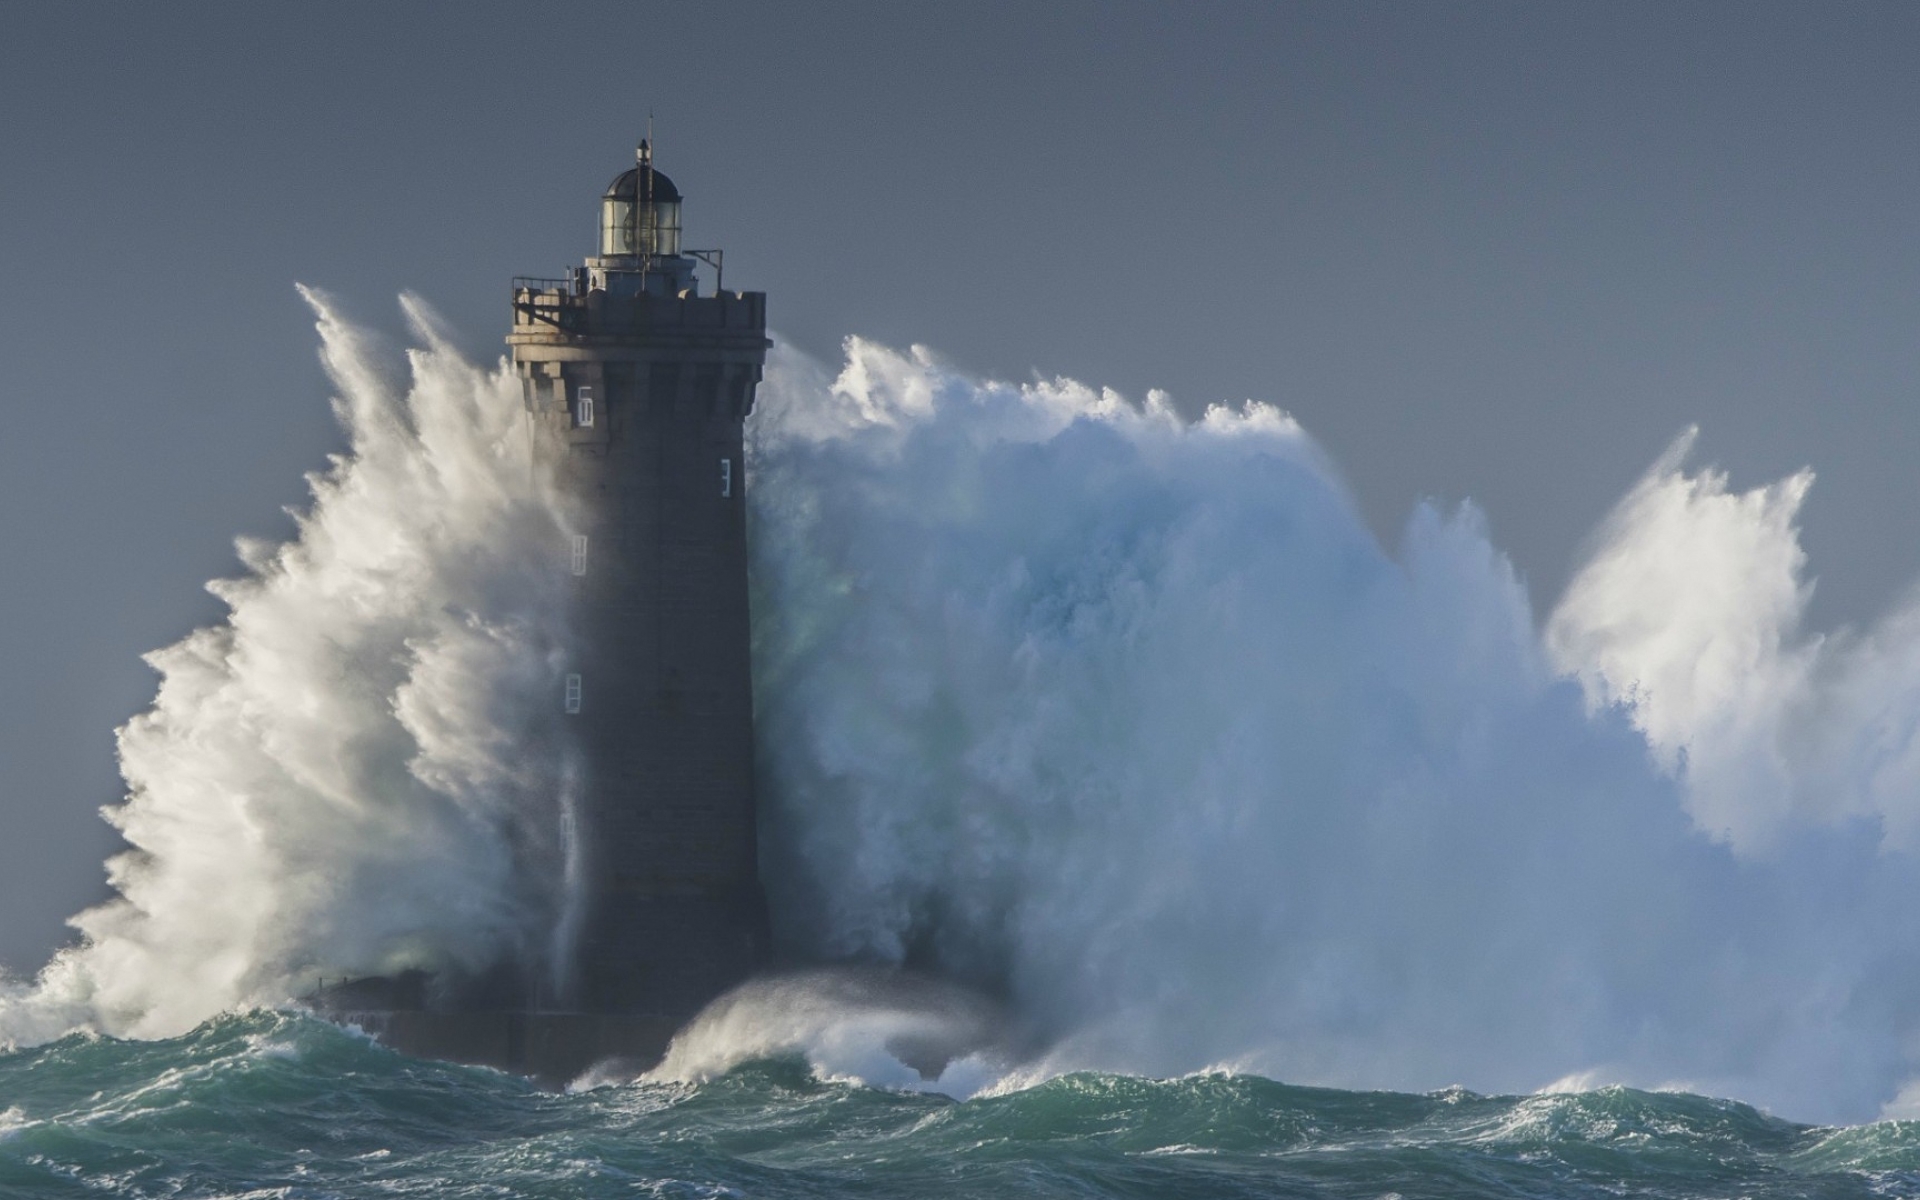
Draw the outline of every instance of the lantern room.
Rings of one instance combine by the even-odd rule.
[[[639,148],[637,165],[618,176],[603,193],[600,228],[599,252],[602,257],[628,256],[653,258],[679,255],[681,194],[669,177],[653,168],[650,145],[643,141]]]

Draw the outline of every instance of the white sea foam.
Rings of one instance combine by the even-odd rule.
[[[781,945],[792,955],[934,968],[997,990],[1024,1034],[1046,1045],[994,1087],[1084,1067],[1180,1074],[1212,1063],[1329,1085],[1527,1091],[1571,1076],[1650,1085],[1678,1078],[1799,1116],[1851,1119],[1913,1108],[1920,1033],[1920,605],[1904,604],[1871,630],[1821,638],[1800,628],[1809,586],[1794,524],[1810,475],[1743,493],[1674,451],[1628,492],[1545,631],[1474,509],[1417,509],[1396,551],[1377,546],[1311,439],[1278,409],[1254,404],[1186,422],[1157,394],[1140,404],[1063,379],[1015,386],[967,379],[926,354],[852,341],[838,376],[777,347],[750,434],[763,862]],[[535,963],[569,937],[566,757],[552,717],[562,629],[554,559],[568,520],[533,469],[512,377],[463,364],[414,305],[420,349],[404,385],[320,302],[323,343],[354,449],[320,476],[295,542],[246,548],[250,574],[216,586],[233,615],[155,655],[160,697],[121,733],[129,800],[112,814],[137,849],[113,868],[122,899],[77,919],[90,941],[0,1003],[0,1037],[33,1041],[77,1025],[141,1035],[176,1031],[226,1007],[293,996],[320,974],[479,965],[504,952]],[[754,1053],[801,1048],[821,1071],[905,1082],[894,1046],[926,1013],[830,996],[818,1003],[741,1005],[680,1045],[666,1072],[692,1078]],[[999,1068],[963,1058],[951,1087],[969,1091]]]

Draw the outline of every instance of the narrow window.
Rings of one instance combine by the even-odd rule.
[[[576,576],[584,576],[587,571],[588,536],[583,534],[572,535],[571,566],[572,574]]]
[[[589,386],[582,386],[577,389],[576,422],[579,427],[591,427],[594,423],[594,404],[593,389]]]
[[[732,469],[733,465],[730,456],[720,459],[720,495],[724,498],[731,498],[733,475]]]
[[[577,673],[571,673],[566,676],[565,687],[565,711],[570,714],[578,714],[581,710],[582,684],[582,676]]]

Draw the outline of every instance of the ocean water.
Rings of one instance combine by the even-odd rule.
[[[767,1197],[1389,1197],[1482,1200],[1497,1197],[1824,1198],[1920,1195],[1920,1125],[1898,1121],[1839,1129],[1788,1123],[1732,1101],[1621,1088],[1536,1096],[1484,1096],[1457,1089],[1423,1095],[1302,1088],[1251,1075],[1204,1073],[1169,1079],[1081,1072],[970,1100],[821,1079],[799,1057],[750,1061],[704,1083],[625,1084],[556,1095],[497,1072],[404,1059],[354,1034],[302,1015],[259,1013],[218,1018],[182,1037],[145,1042],[74,1036],[0,1058],[0,1194],[9,1197]]]

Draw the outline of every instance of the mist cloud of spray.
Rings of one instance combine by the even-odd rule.
[[[1808,828],[1858,821],[1890,851],[1920,850],[1920,605],[1910,595],[1872,630],[1830,638],[1802,633],[1799,624],[1811,591],[1793,521],[1814,479],[1808,471],[1745,493],[1731,493],[1723,472],[1686,473],[1681,466],[1697,435],[1689,430],[1630,492],[1603,527],[1594,552],[1549,623],[1545,636],[1557,665],[1581,678],[1594,705],[1622,705],[1669,771],[1686,778],[1688,808],[1702,828],[1751,856],[1770,856]]]
[[[1256,404],[1184,422],[1159,395],[1140,404],[1063,379],[1018,386],[969,380],[931,358],[852,340],[838,377],[777,347],[750,432],[763,863],[781,943],[796,957],[932,967],[996,991],[1045,1055],[1008,1081],[1080,1066],[1169,1073],[1228,1063],[1291,1080],[1348,1086],[1534,1088],[1568,1075],[1732,1094],[1799,1116],[1854,1118],[1920,1106],[1920,883],[1911,855],[1920,830],[1920,608],[1904,606],[1870,632],[1823,639],[1799,631],[1808,587],[1793,521],[1810,476],[1739,494],[1675,450],[1626,495],[1545,631],[1473,508],[1416,510],[1395,553],[1379,548],[1313,443],[1283,412]],[[464,364],[418,306],[406,381],[316,296],[323,345],[353,449],[320,475],[294,542],[245,548],[250,574],[216,586],[232,617],[152,657],[163,679],[155,707],[121,731],[128,800],[112,814],[136,849],[112,866],[121,899],[77,918],[88,941],[0,1000],[0,1038],[38,1039],[80,1024],[139,1036],[177,1031],[224,1008],[297,996],[319,974],[481,968],[503,955],[551,967],[568,923],[568,762],[558,716],[566,513],[540,482],[511,375]],[[825,984],[777,1030],[752,1019],[791,1002],[735,1004],[681,1048],[690,1073],[797,1038],[833,1070],[925,1024],[898,1003],[839,1005]]]
[[[1472,509],[1416,511],[1396,556],[1380,550],[1305,434],[1273,408],[1218,409],[1187,425],[1154,396],[1141,408],[1067,380],[1012,386],[967,380],[931,358],[854,341],[837,379],[789,358],[773,373],[755,433],[760,716],[770,819],[762,856],[783,936],[814,954],[936,966],[997,987],[1059,1039],[1053,1063],[1170,1073],[1226,1061],[1296,1081],[1361,1086],[1533,1089],[1565,1075],[1721,1092],[1816,1116],[1870,1116],[1899,1092],[1920,1046],[1920,884],[1911,859],[1916,619],[1901,614],[1845,650],[1795,633],[1807,592],[1793,518],[1809,476],[1737,496],[1716,473],[1686,474],[1683,443],[1628,495],[1541,639],[1523,589]]]
[[[288,544],[242,543],[248,574],[209,585],[230,607],[229,619],[148,657],[162,679],[154,706],[119,731],[127,800],[106,814],[133,847],[108,865],[120,898],[74,919],[86,942],[54,960],[35,989],[17,988],[0,1007],[0,1039],[45,1038],[78,1024],[139,1036],[175,1034],[228,1007],[284,1002],[326,977],[404,969],[479,970],[504,952],[538,963],[564,906],[565,847],[559,844],[566,755],[552,718],[562,624],[552,549],[563,542],[561,509],[544,494],[528,443],[517,380],[464,363],[416,300],[403,302],[419,348],[407,355],[408,372],[389,371],[371,340],[341,320],[326,298],[309,292],[350,450],[309,479],[314,498]]]

